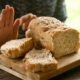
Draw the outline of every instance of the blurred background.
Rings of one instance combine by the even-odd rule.
[[[71,26],[71,27],[75,28],[80,31],[80,0],[65,0],[67,13],[67,18],[65,22],[66,24]]]
[[[8,4],[14,7],[15,11],[15,19],[24,15],[27,13],[32,13],[37,15],[38,16],[45,16],[43,15],[48,16],[53,16],[59,19],[60,20],[65,22],[65,24],[69,25],[69,26],[74,28],[80,31],[80,0],[0,0],[0,11],[4,8],[6,4]],[[65,5],[64,3],[65,1]],[[23,33],[22,31],[21,33]]]

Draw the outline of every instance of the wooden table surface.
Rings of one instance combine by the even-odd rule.
[[[77,67],[73,69],[62,74],[54,78],[50,79],[51,80],[80,80],[80,67]],[[0,70],[0,80],[22,80],[4,71]]]

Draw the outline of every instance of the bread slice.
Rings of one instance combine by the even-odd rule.
[[[20,39],[12,40],[10,41],[5,43],[5,44],[1,46],[1,53],[5,54],[6,55],[11,58],[16,58],[26,55],[24,54],[33,48],[33,43],[32,38],[22,38],[24,39]]]
[[[52,57],[52,55],[50,51],[46,49],[39,50],[33,49],[31,51],[26,54],[24,61],[26,70],[32,72],[39,72],[39,71],[43,72],[52,70],[56,70],[57,68],[58,62],[54,59],[56,58]]]
[[[78,51],[79,41],[79,32],[77,30],[67,27],[65,24],[58,20],[54,18],[50,17],[39,17],[37,18],[32,20],[30,23],[28,28],[29,28],[31,32],[30,32],[31,34],[36,47],[38,47],[40,45],[45,48],[49,49],[53,54],[56,58],[60,58],[62,56],[73,53]]]

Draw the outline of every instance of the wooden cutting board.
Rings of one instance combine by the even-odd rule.
[[[79,53],[68,55],[60,59],[58,59],[58,64],[59,62],[58,67],[58,69],[57,70],[53,70],[48,72],[40,72],[36,73],[28,72],[25,70],[24,65],[22,61],[22,59],[15,59],[17,60],[8,58],[7,57],[1,54],[0,57],[0,69],[1,69],[10,73],[24,80],[47,80],[58,75],[63,73],[71,69],[80,65],[80,51],[77,52]]]

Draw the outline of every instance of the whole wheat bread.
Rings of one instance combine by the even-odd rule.
[[[29,33],[30,33],[33,39],[35,46],[38,47],[40,45],[44,47],[45,48],[49,49],[53,54],[56,58],[60,58],[62,56],[73,53],[78,51],[79,41],[79,32],[76,30],[68,27],[63,23],[55,18],[49,17],[39,17],[37,18],[32,20],[29,25],[28,29],[30,29]]]
[[[39,50],[33,49],[31,51],[26,54],[24,61],[26,70],[32,72],[37,72],[42,71],[43,72],[52,70],[56,70],[57,68],[58,63],[54,57],[52,57],[52,55],[50,51],[46,49]]]
[[[3,45],[1,47],[1,54],[2,52],[5,56],[6,55],[11,58],[17,58],[25,55],[25,53],[32,49],[33,45],[33,43],[32,38],[22,38],[24,39],[20,39],[12,40],[7,42]]]

